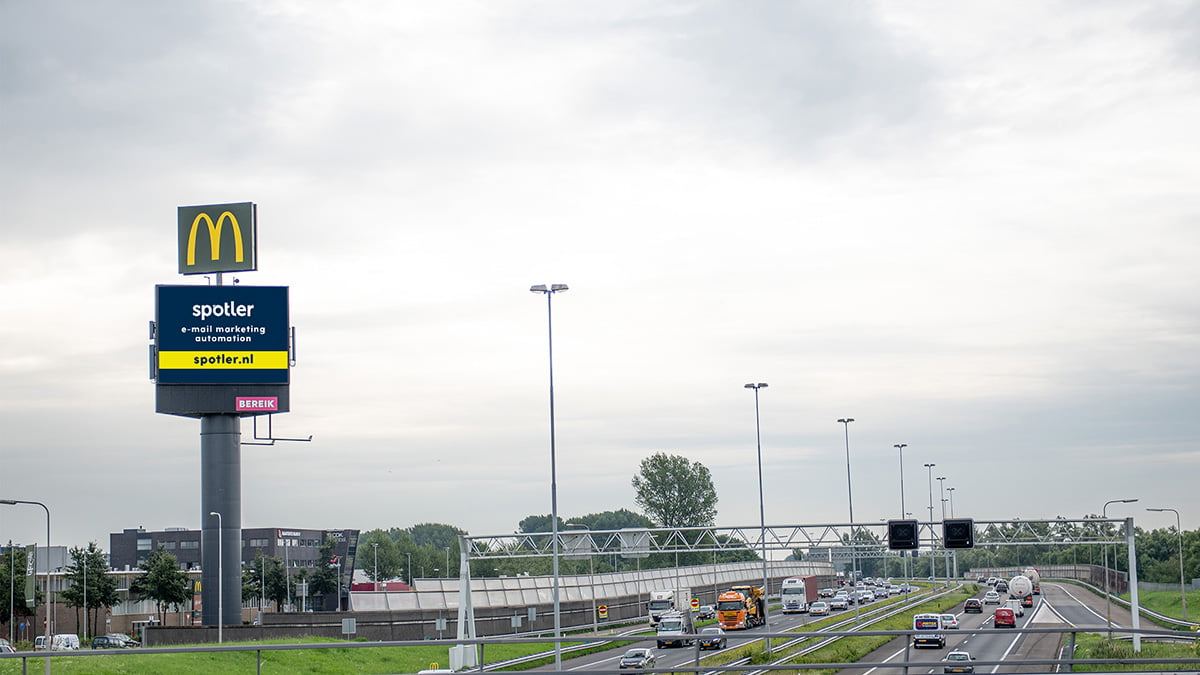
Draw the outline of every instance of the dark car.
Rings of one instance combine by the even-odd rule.
[[[1003,593],[1008,592],[1009,588],[1008,583],[1004,581],[999,581],[995,586],[995,590],[999,593]]]
[[[104,636],[97,636],[92,639],[91,644],[91,649],[124,649],[130,646],[125,640],[115,636],[106,635]]]
[[[716,612],[713,605],[701,605],[696,612],[696,618],[701,620],[712,619],[716,619]]]
[[[1032,608],[1034,604],[1032,594],[1024,596],[1021,600],[1022,607]]]
[[[983,613],[982,603],[978,598],[969,598],[964,603],[964,613]]]
[[[724,630],[719,627],[711,626],[702,629],[698,636],[698,645],[700,650],[711,649],[724,649],[727,645],[727,639]]]
[[[647,648],[634,648],[627,651],[619,660],[619,669],[641,669],[654,667],[656,663],[656,659],[652,651]]]

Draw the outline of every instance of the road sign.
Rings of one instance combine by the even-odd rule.
[[[608,605],[599,605],[597,609],[599,619],[608,619]]]
[[[690,605],[693,611],[698,610],[700,606],[699,598],[692,597],[690,601]]]

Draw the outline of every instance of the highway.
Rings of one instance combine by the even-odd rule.
[[[849,675],[905,675],[904,661],[927,664],[908,668],[910,674],[942,673],[941,661],[951,650],[967,650],[977,661],[976,673],[997,673],[1046,672],[1051,666],[1023,666],[1003,663],[1017,660],[1057,658],[1061,635],[1056,633],[1022,635],[1009,630],[992,626],[993,613],[998,605],[985,605],[982,613],[963,614],[961,604],[949,611],[958,617],[961,628],[946,630],[947,646],[943,649],[912,649],[907,638],[897,638],[860,660],[864,663],[886,663],[890,665],[843,669]],[[1105,602],[1089,592],[1066,584],[1042,583],[1043,595],[1035,596],[1034,608],[1024,608],[1024,615],[1017,618],[1017,628],[1050,628],[1071,626],[1095,630],[1105,628]],[[619,659],[626,649],[615,648],[604,652],[563,660],[564,671],[617,672]],[[652,636],[634,646],[652,648],[657,658],[656,669],[695,665],[697,652],[694,648],[656,648]],[[771,633],[786,631],[812,622],[806,614],[783,615],[777,611],[770,616]],[[743,631],[728,631],[728,648],[736,648],[756,639],[762,628]],[[1113,626],[1117,628],[1130,625],[1131,617],[1128,610],[1113,606]],[[881,607],[882,603],[860,605],[860,613],[865,615]],[[833,612],[836,617],[852,619],[854,610]],[[977,596],[981,598],[988,588],[984,585]],[[715,651],[705,651],[700,657],[711,655]],[[553,664],[541,670],[553,670]],[[850,624],[836,629],[847,630]]]

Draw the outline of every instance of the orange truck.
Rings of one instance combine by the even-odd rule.
[[[764,623],[765,607],[765,599],[763,589],[752,586],[736,586],[718,596],[716,609],[718,620],[722,628],[730,630],[753,628]]]

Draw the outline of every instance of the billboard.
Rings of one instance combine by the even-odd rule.
[[[256,205],[251,202],[240,203],[178,207],[178,250],[180,274],[199,274],[230,271],[248,271],[257,269],[256,248]]]
[[[289,380],[289,304],[287,287],[248,286],[192,286],[158,285],[156,289],[156,323],[157,329],[155,370],[158,384],[287,384]],[[273,405],[269,400],[255,405],[270,412]]]

